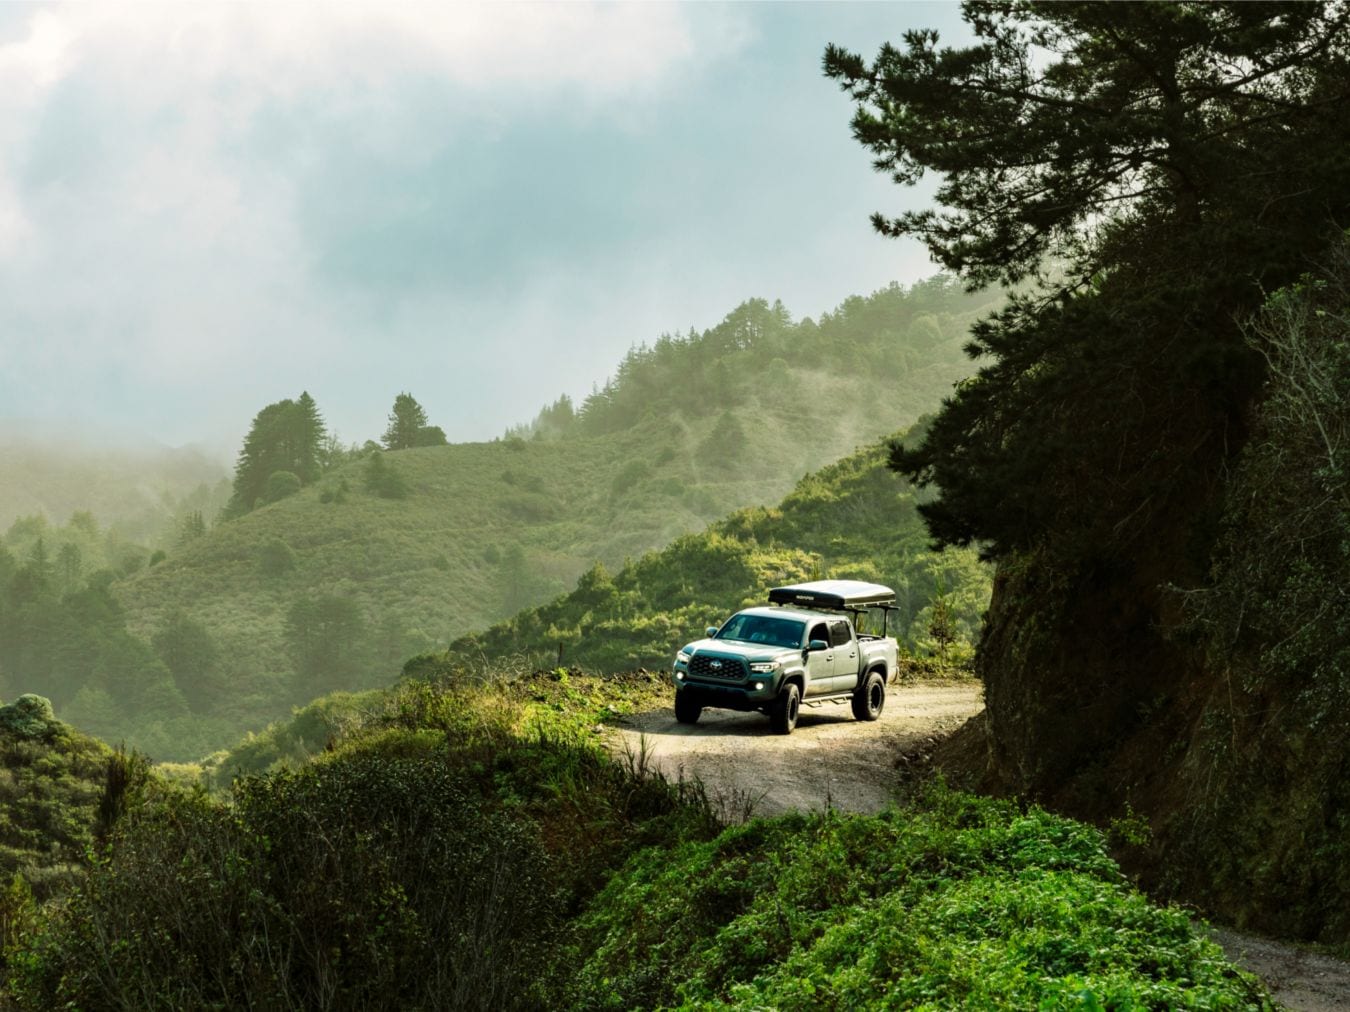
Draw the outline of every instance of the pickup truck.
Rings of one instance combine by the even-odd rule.
[[[795,728],[801,705],[850,702],[857,720],[876,720],[883,710],[887,683],[896,670],[898,651],[896,640],[886,635],[886,625],[895,600],[894,592],[885,586],[857,581],[827,580],[775,588],[769,592],[770,605],[741,610],[719,627],[707,628],[707,638],[686,645],[676,653],[672,671],[675,715],[680,723],[695,724],[706,707],[765,712],[774,731],[787,735]],[[856,628],[862,615],[880,610],[883,628],[880,635],[860,634]]]

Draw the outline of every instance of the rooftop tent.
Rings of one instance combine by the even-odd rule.
[[[770,589],[769,602],[776,604],[840,610],[857,610],[875,607],[884,609],[895,605],[895,591],[882,585],[850,580],[822,580]]]

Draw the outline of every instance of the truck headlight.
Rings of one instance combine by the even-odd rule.
[[[768,661],[766,662],[752,662],[749,666],[751,673],[760,674],[765,674],[773,672],[778,666],[778,661]]]
[[[690,660],[690,655],[682,650],[676,653],[675,662],[676,665],[687,665]]]

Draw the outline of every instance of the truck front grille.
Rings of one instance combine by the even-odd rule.
[[[719,680],[743,680],[746,676],[746,669],[742,661],[735,658],[700,655],[696,655],[690,660],[689,669],[691,676],[701,678]]]

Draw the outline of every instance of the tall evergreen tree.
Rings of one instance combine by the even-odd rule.
[[[1350,8],[1338,4],[1162,3],[1136,4],[1005,2],[965,6],[977,44],[963,49],[940,49],[936,31],[907,32],[903,48],[884,46],[873,64],[833,46],[826,50],[824,69],[860,102],[852,127],[880,168],[905,185],[937,172],[939,208],[873,218],[878,231],[920,237],[935,258],[974,285],[1024,280],[1048,265],[1061,273],[975,329],[971,352],[991,362],[948,403],[922,449],[897,451],[896,466],[943,491],[925,510],[935,536],[948,543],[984,542],[994,554],[1030,546],[1049,532],[1077,531],[1099,549],[1123,548],[1214,478],[1225,448],[1235,450],[1249,401],[1260,390],[1262,363],[1244,341],[1235,319],[1300,272],[1350,218],[1350,63],[1346,54]]]
[[[275,472],[288,472],[297,476],[306,485],[319,477],[326,431],[323,420],[312,397],[305,391],[297,400],[286,399],[266,406],[255,417],[237,460],[233,495],[225,510],[226,517],[235,517],[248,512],[268,499],[268,481]]]
[[[419,434],[428,424],[428,419],[425,411],[409,393],[404,392],[396,396],[393,407],[388,419],[389,424],[382,438],[385,449],[394,450],[410,448],[418,445]]]

